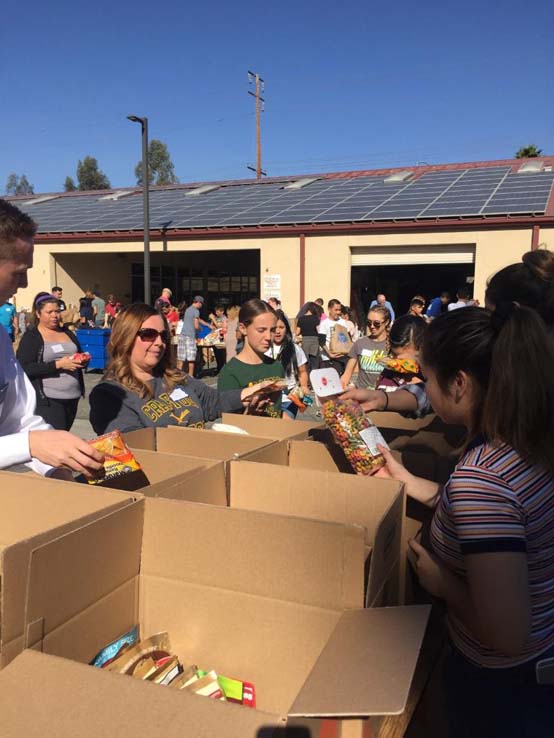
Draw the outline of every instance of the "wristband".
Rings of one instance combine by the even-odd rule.
[[[383,409],[383,411],[387,411],[388,410],[389,400],[388,394],[386,390],[382,389],[380,391],[384,393],[385,399],[385,405]]]

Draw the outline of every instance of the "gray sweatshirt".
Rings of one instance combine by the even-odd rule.
[[[99,435],[115,430],[126,432],[146,427],[165,427],[171,425],[202,428],[205,422],[214,420],[220,416],[222,412],[235,412],[243,407],[240,398],[241,390],[232,390],[220,392],[207,386],[204,382],[190,378],[168,393],[161,378],[153,378],[152,383],[153,394],[151,398],[142,398],[115,381],[102,381],[92,391],[89,398],[90,406],[90,420],[95,432]]]

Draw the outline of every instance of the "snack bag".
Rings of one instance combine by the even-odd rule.
[[[232,702],[254,708],[256,707],[256,696],[254,684],[237,679],[228,677],[218,674],[217,677],[219,685],[226,700]],[[209,672],[198,670],[198,676],[204,676]]]
[[[420,370],[418,362],[407,358],[402,359],[390,358],[382,358],[377,361],[386,369],[388,369],[399,374],[411,374],[415,375],[419,374]]]
[[[78,352],[73,354],[71,358],[75,361],[77,361],[81,363],[88,363],[91,359],[92,358],[90,353],[88,352],[82,352],[80,353]]]
[[[119,431],[113,431],[87,442],[105,456],[104,467],[105,474],[103,478],[87,480],[89,484],[96,484],[108,487],[130,491],[137,490],[148,485],[149,481],[140,465],[126,444]]]
[[[362,475],[372,475],[386,464],[384,458],[379,452],[376,447],[378,443],[386,445],[380,433],[367,417],[358,403],[336,399],[331,399],[323,403],[323,417],[336,442],[341,446],[349,462],[356,473]]]
[[[138,640],[138,626],[134,626],[130,631],[106,646],[98,653],[90,663],[92,665],[101,668],[105,667],[121,655],[125,651],[136,644]]]

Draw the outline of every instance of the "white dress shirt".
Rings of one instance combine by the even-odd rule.
[[[24,464],[39,474],[45,475],[54,468],[31,457],[29,446],[29,432],[37,430],[49,430],[53,428],[39,416],[35,414],[36,398],[35,390],[14,355],[11,340],[4,328],[0,326],[0,470],[18,464]]]

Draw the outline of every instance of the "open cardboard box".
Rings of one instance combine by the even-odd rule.
[[[289,717],[302,719],[322,717],[355,718],[403,712],[429,614],[429,607],[363,609],[363,585],[356,573],[363,567],[365,539],[362,527],[148,497],[42,545],[31,553],[26,613],[26,642],[29,647],[76,661],[89,662],[99,650],[138,623],[143,637],[167,629],[174,651],[185,665],[193,663],[255,683],[257,709],[268,714],[273,725],[282,726]],[[224,712],[212,702],[213,720],[221,735],[236,735],[228,728],[234,719],[231,709]],[[123,675],[121,690],[145,690],[145,686]],[[109,679],[115,702],[124,703],[115,679]],[[250,708],[230,705],[235,712]]]
[[[24,648],[25,599],[30,552],[38,546],[86,523],[106,513],[126,507],[136,498],[132,494],[74,483],[62,482],[43,478],[33,474],[19,474],[0,471],[0,666],[4,666]]]
[[[159,454],[169,454],[186,456],[199,462],[206,460],[225,462],[246,457],[254,451],[270,445],[274,442],[270,439],[238,434],[201,429],[181,428],[171,426],[164,428],[145,428],[124,434],[125,442],[133,449],[141,449],[151,451],[155,451]]]
[[[295,420],[291,420],[286,418],[272,418],[260,416],[238,414],[222,413],[222,423],[236,426],[244,430],[251,435],[262,438],[268,438],[274,440],[284,440],[289,439],[304,440],[309,438],[313,429],[324,429],[324,423],[320,422],[304,420],[301,417]]]
[[[334,489],[341,489],[345,493],[354,486],[351,479],[359,480],[363,508],[365,493],[374,494],[384,484],[391,484],[388,480],[372,477],[356,476],[340,447],[329,437],[327,443],[308,441],[284,441],[255,452],[245,459],[246,465],[287,467],[298,474],[314,475],[323,472],[332,478],[337,471],[345,475],[340,484],[334,483]],[[397,526],[400,536],[398,577],[400,588],[398,595],[401,603],[413,601],[413,593],[407,567],[408,540],[418,535],[423,525],[429,526],[432,515],[432,510],[407,497],[400,505]],[[268,500],[273,504],[279,499],[282,506],[290,497],[297,510],[304,503],[304,485],[299,485],[297,489],[286,487],[287,499],[279,494],[281,486],[278,482],[270,484],[275,476],[266,472],[267,490],[262,483],[257,483],[258,473],[243,474],[247,482],[239,495],[239,499],[248,500],[255,488],[258,502],[251,500],[251,505],[256,509],[267,509],[260,506]],[[424,453],[408,450],[392,452],[412,473],[443,484],[451,473],[451,460],[428,452]],[[321,510],[328,510],[327,501],[322,501]],[[274,512],[287,512],[281,507],[275,507]],[[313,503],[318,507],[317,493]],[[367,591],[370,596],[372,591],[370,586]],[[348,498],[351,505],[354,498]]]

